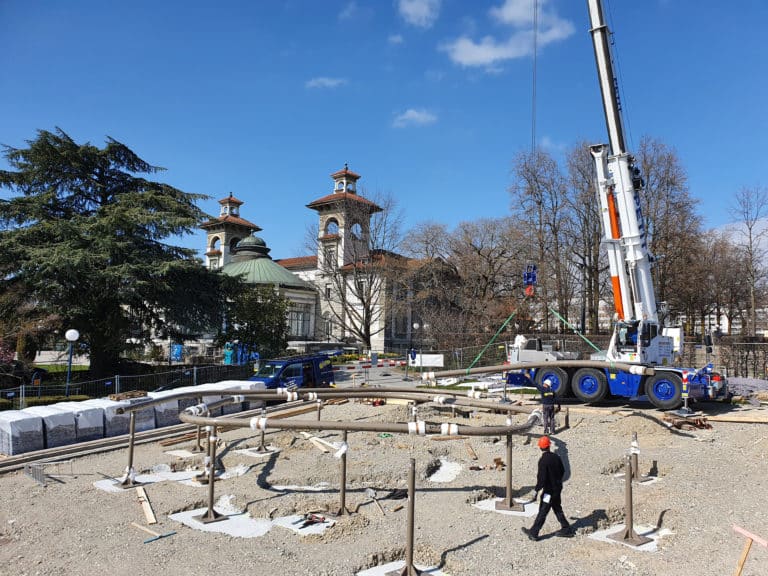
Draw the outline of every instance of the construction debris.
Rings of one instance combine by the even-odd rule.
[[[109,395],[107,399],[114,401],[119,401],[137,398],[143,398],[147,396],[147,391],[136,390],[134,391],[128,391]]]

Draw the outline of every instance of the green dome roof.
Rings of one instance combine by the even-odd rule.
[[[301,279],[288,270],[273,261],[268,255],[269,249],[261,238],[249,236],[239,241],[233,253],[233,261],[220,268],[223,273],[230,276],[241,276],[248,284],[257,285],[269,284],[289,288],[314,291],[313,285]]]

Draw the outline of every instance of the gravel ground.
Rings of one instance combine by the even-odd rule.
[[[285,575],[347,576],[366,568],[404,558],[407,506],[393,510],[408,501],[385,497],[406,489],[410,458],[416,458],[416,564],[438,566],[447,575],[545,574],[549,576],[601,575],[712,574],[733,573],[745,540],[731,529],[735,523],[764,538],[768,537],[768,427],[764,424],[714,422],[711,430],[678,431],[661,425],[658,412],[648,408],[621,411],[572,406],[569,427],[553,439],[570,475],[563,494],[564,510],[578,532],[574,539],[554,537],[558,522],[550,514],[539,542],[530,542],[519,530],[533,519],[482,511],[471,504],[504,493],[505,472],[493,468],[494,458],[506,459],[506,444],[497,438],[439,441],[430,438],[359,433],[349,434],[347,505],[358,513],[338,518],[336,525],[319,535],[303,537],[277,526],[260,538],[240,538],[194,530],[168,519],[170,513],[204,507],[208,489],[166,481],[145,486],[158,520],[157,532],[178,531],[175,535],[145,544],[147,535],[130,525],[147,523],[134,490],[114,494],[95,488],[93,482],[121,474],[127,462],[126,449],[74,460],[74,477],[63,476],[44,487],[21,471],[0,476],[4,503],[0,509],[0,575],[163,575],[267,573]],[[296,432],[268,432],[266,441],[282,450],[244,475],[216,482],[216,494],[258,519],[339,508],[340,460],[322,452]],[[633,431],[639,436],[641,473],[648,473],[655,461],[659,480],[634,488],[634,525],[655,526],[672,533],[661,538],[656,552],[644,552],[619,544],[593,540],[590,533],[623,522],[624,481],[613,476],[627,454]],[[516,497],[532,496],[538,452],[535,441],[542,428],[536,428],[532,435],[515,436],[512,481]],[[401,422],[407,420],[407,406],[390,404],[378,407],[352,402],[324,409],[323,419]],[[200,458],[180,459],[163,450],[192,448],[192,441],[167,448],[154,444],[136,447],[135,464],[140,471],[170,465],[178,469],[200,464]],[[234,451],[239,448],[259,446],[259,436],[246,429],[222,433],[222,462],[228,471],[255,461]],[[466,419],[424,406],[419,417],[428,421],[502,425],[503,416],[482,413]],[[768,550],[753,545],[743,575],[768,575]],[[462,466],[456,478],[448,482],[434,482],[429,476],[441,461]],[[717,412],[768,419],[768,407],[717,407]],[[273,485],[310,486],[328,484],[326,490],[280,493]],[[366,494],[367,487],[377,490],[385,516]],[[330,441],[341,440],[338,433],[320,432],[316,435]]]

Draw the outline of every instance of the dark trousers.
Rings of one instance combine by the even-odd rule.
[[[539,510],[531,530],[532,535],[538,536],[538,535],[551,508],[560,524],[562,529],[567,530],[570,526],[564,514],[561,504],[561,496],[560,492],[554,494],[550,494],[550,503],[543,502],[544,494],[543,491],[539,501]]]
[[[555,406],[553,405],[543,405],[544,434],[555,434],[555,420],[554,422]]]

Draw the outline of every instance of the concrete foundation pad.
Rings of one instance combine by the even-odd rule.
[[[645,552],[656,552],[658,549],[658,542],[663,537],[674,533],[667,529],[662,529],[657,531],[655,527],[649,526],[635,525],[634,530],[640,536],[651,538],[651,541],[639,546],[635,546],[629,543],[621,542],[609,537],[625,529],[625,524],[619,524],[607,529],[591,533],[588,537],[592,539],[613,544],[618,544],[626,546],[633,549]]]
[[[166,451],[165,454],[181,458],[189,458],[201,455],[198,453],[196,454],[187,450],[180,449],[178,450],[174,450]]]
[[[392,572],[397,572],[404,568],[405,564],[405,561],[397,561],[382,565],[361,571],[356,573],[356,576],[385,576]],[[448,576],[447,574],[441,571],[436,567],[426,567],[415,563],[415,567],[423,573],[435,576]]]
[[[261,537],[272,529],[273,523],[267,519],[254,519],[247,513],[227,515],[225,519],[205,524],[194,518],[206,514],[207,508],[193,510],[181,512],[169,515],[168,518],[195,530],[207,532],[223,533],[234,537],[245,538]],[[220,512],[214,505],[214,510]]]
[[[270,445],[266,447],[267,451],[266,452],[258,451],[257,448],[239,449],[232,451],[235,453],[259,459],[264,459],[269,457],[280,452],[282,450]]]
[[[657,476],[642,476],[638,482],[637,480],[633,481],[633,486],[637,486],[650,485],[656,483],[661,479]],[[620,479],[625,480],[625,473],[618,473],[614,475],[614,479]]]
[[[333,489],[330,484],[324,482],[313,486],[285,485],[271,485],[269,489],[282,492],[315,492],[332,491]]]
[[[148,474],[137,474],[134,481],[142,485],[151,484],[164,481],[185,481],[195,476],[198,473],[194,471],[183,471],[179,472],[163,472]],[[106,479],[97,481],[93,483],[94,487],[107,492],[122,492],[127,489],[120,485],[124,477],[123,475],[118,479]]]
[[[513,501],[524,506],[524,511],[518,511],[496,510],[496,503],[505,500],[502,498],[495,498],[477,502],[472,506],[485,511],[489,511],[505,515],[525,517],[532,517],[537,515],[539,507],[537,502],[524,499],[513,498]]]
[[[317,515],[325,519],[324,521],[308,525],[309,526],[301,527],[306,518],[302,515],[290,515],[292,516],[280,517],[273,520],[273,524],[290,530],[302,536],[311,535],[322,534],[329,528],[335,525],[335,520],[324,515]]]

